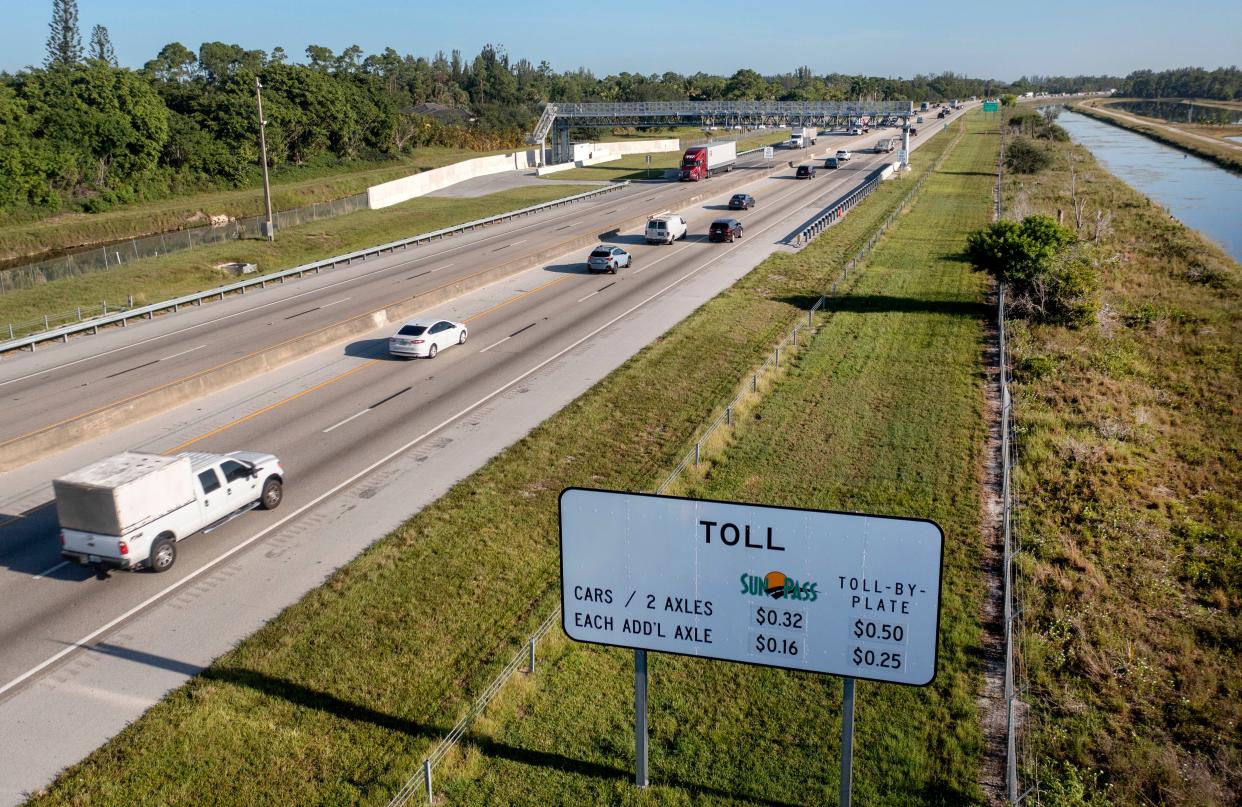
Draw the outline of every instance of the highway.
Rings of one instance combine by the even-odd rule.
[[[386,356],[388,325],[245,381],[0,475],[0,647],[0,803],[13,803],[108,738],[175,686],[268,620],[370,544],[499,452],[775,251],[788,249],[779,241],[893,155],[856,154],[847,167],[798,182],[788,170],[745,187],[759,200],[754,210],[733,214],[745,224],[745,238],[731,245],[706,242],[707,225],[720,214],[731,190],[683,211],[692,236],[671,246],[647,246],[636,229],[604,238],[632,250],[635,266],[614,276],[588,275],[581,248],[429,310],[428,315],[467,321],[471,339],[431,360],[397,361]],[[608,221],[671,206],[667,200],[724,184],[715,178],[705,183],[641,184],[592,203],[295,283],[89,338],[3,364],[8,389],[28,413],[39,413],[64,396],[52,419],[98,403],[98,389],[114,395],[165,381],[268,340],[281,340],[341,316],[383,306],[429,276],[476,269],[497,251],[554,244],[567,231],[606,232]],[[276,452],[288,472],[285,502],[274,512],[252,512],[179,544],[178,564],[167,574],[115,573],[106,581],[60,559],[49,479],[118,450],[176,451],[191,448],[210,452],[246,448]],[[860,138],[822,137],[814,152],[861,148],[889,131]],[[931,126],[912,145],[930,140]]]
[[[71,340],[68,344],[44,346],[34,353],[7,354],[0,362],[0,391],[10,416],[0,423],[0,444],[226,362],[454,282],[503,263],[519,261],[552,244],[575,237],[599,235],[623,220],[669,208],[706,187],[703,183],[639,182],[626,188],[545,213],[484,228],[429,245],[395,253],[213,303]],[[764,166],[761,155],[747,155],[739,161],[739,172],[758,171]]]

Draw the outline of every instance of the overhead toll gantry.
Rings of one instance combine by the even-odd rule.
[[[572,160],[571,128],[672,127],[692,125],[707,128],[809,126],[827,127],[849,125],[868,118],[898,117],[906,118],[913,112],[910,101],[687,101],[616,103],[548,103],[534,130],[527,138],[527,144],[543,146],[551,135],[550,162],[557,163]]]

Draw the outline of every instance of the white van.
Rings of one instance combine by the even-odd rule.
[[[663,212],[648,218],[645,231],[645,239],[647,243],[654,243],[671,244],[675,241],[686,236],[688,229],[687,223],[680,215],[669,212]]]

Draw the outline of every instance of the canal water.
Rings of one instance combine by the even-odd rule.
[[[1196,229],[1220,245],[1236,260],[1242,262],[1242,176],[1231,173],[1216,165],[1134,133],[1063,109],[1057,120],[1074,141],[1088,148],[1105,168],[1167,210],[1186,225]]]

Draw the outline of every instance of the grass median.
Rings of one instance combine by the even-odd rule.
[[[697,311],[588,391],[371,548],[84,760],[34,799],[35,804],[189,803],[207,792],[222,804],[385,803],[558,600],[557,495],[570,484],[643,490],[671,469],[705,420],[801,313],[800,301],[825,289],[847,256],[853,254],[907,193],[911,179],[886,183],[841,222],[800,253],[774,257]],[[912,155],[917,177],[951,141],[943,136],[931,139]]]
[[[1019,519],[1027,633],[1023,647],[1030,683],[1032,746],[1044,795],[1066,804],[1156,804],[1209,805],[1237,803],[1242,791],[1242,665],[1238,662],[1242,639],[1242,409],[1242,268],[1216,246],[1104,170],[1087,150],[1071,143],[1056,143],[1055,169],[1011,179],[1006,196],[1026,212],[1072,211],[1070,165],[1075,166],[1077,199],[1084,205],[1083,239],[1096,241],[1101,307],[1097,320],[1082,329],[1015,324],[1011,331],[1019,458],[1016,480],[1023,506]]]
[[[260,272],[271,272],[320,259],[593,190],[592,186],[557,185],[525,187],[474,198],[423,197],[380,210],[369,210],[281,230],[274,242],[244,239],[138,261],[110,269],[0,294],[0,331],[9,323],[22,323],[73,310],[76,305],[96,307],[105,299],[113,306],[126,303],[132,294],[135,305],[148,304],[237,281],[235,275],[216,266],[229,262],[256,263]]]
[[[985,281],[959,258],[967,232],[988,222],[998,138],[977,128],[965,137],[908,213],[871,254],[851,289],[828,304],[829,316],[760,403],[738,418],[730,434],[678,491],[689,496],[931,518],[944,527],[946,542],[938,675],[931,687],[917,688],[859,682],[857,694],[854,798],[861,804],[969,804],[983,801],[977,782],[982,740],[975,704],[981,681],[981,537],[979,511],[984,432],[982,380]],[[651,788],[641,801],[654,804],[834,803],[838,784],[841,683],[833,677],[665,655],[650,656]],[[629,803],[633,802],[632,662],[629,652],[561,642],[546,650],[536,679],[508,692],[438,779],[449,804],[524,803],[532,793],[545,803]],[[813,297],[790,301],[808,308]]]

